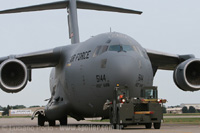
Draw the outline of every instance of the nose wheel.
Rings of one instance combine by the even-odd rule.
[[[45,120],[45,116],[41,114],[39,114],[38,117],[38,126],[44,126]]]
[[[55,126],[56,124],[55,125],[55,120],[49,120],[48,123],[49,121],[49,126]]]
[[[61,126],[63,126],[67,125],[67,118],[66,118],[59,120]]]

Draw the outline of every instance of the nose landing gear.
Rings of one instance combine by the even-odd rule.
[[[33,114],[31,119],[33,120],[35,116],[39,115],[38,116],[38,126],[44,126],[46,121],[47,122],[49,123],[49,126],[56,126],[56,120],[50,120],[45,116],[44,109],[38,109],[40,110],[36,110]],[[59,120],[61,126],[67,125],[67,117],[65,117]]]

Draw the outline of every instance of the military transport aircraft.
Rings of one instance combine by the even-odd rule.
[[[112,100],[113,96],[113,90],[116,85],[125,86],[129,91],[129,97],[140,97],[142,88],[153,85],[153,79],[158,69],[174,71],[174,81],[178,87],[184,91],[196,91],[200,89],[200,59],[195,58],[194,55],[175,55],[151,50],[143,48],[139,43],[129,36],[118,32],[112,32],[100,34],[89,39],[84,42],[79,42],[79,33],[77,17],[77,9],[83,9],[123,13],[136,14],[140,15],[143,12],[133,10],[76,0],[65,0],[56,2],[0,11],[0,14],[4,14],[25,12],[58,9],[66,8],[68,13],[69,33],[72,45],[68,45],[47,50],[18,55],[13,55],[0,58],[0,88],[7,93],[17,93],[24,89],[28,81],[31,81],[31,77],[32,69],[38,69],[40,68],[53,67],[50,75],[50,85],[51,97],[43,112],[42,109],[35,114],[39,114],[38,119],[38,125],[44,125],[44,121],[48,121],[50,125],[55,125],[55,120],[59,120],[61,125],[66,125],[68,115],[78,120],[83,120],[88,117],[97,117],[108,118],[109,114],[107,110],[103,110],[104,103],[108,100]]]

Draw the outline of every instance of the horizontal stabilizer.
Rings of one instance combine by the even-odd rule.
[[[25,12],[36,11],[49,10],[56,9],[60,9],[68,7],[69,3],[69,0],[68,1],[64,1],[49,3],[37,5],[32,6],[24,7],[19,8],[11,9],[0,11],[0,14],[15,13]]]
[[[15,13],[26,12],[35,11],[50,10],[55,9],[59,9],[68,8],[69,6],[69,0],[64,0],[66,1],[61,1],[50,3],[43,4],[31,6],[18,8],[5,10],[1,11],[0,10],[0,14]],[[142,12],[141,11],[137,11],[129,9],[127,9],[116,7],[105,5],[93,3],[81,1],[77,1],[77,8],[82,9],[96,10],[101,11],[105,11],[116,12],[125,13],[138,14],[142,14]]]
[[[142,14],[142,12],[140,11],[133,10],[127,9],[116,7],[105,5],[93,3],[81,1],[77,1],[77,8],[82,9],[88,9],[92,10],[105,11],[116,12],[125,13],[138,14]]]

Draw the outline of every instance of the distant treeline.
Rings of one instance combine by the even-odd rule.
[[[185,105],[182,109],[182,113],[200,113],[200,109],[196,109],[195,107],[191,106],[190,105],[189,110]]]

